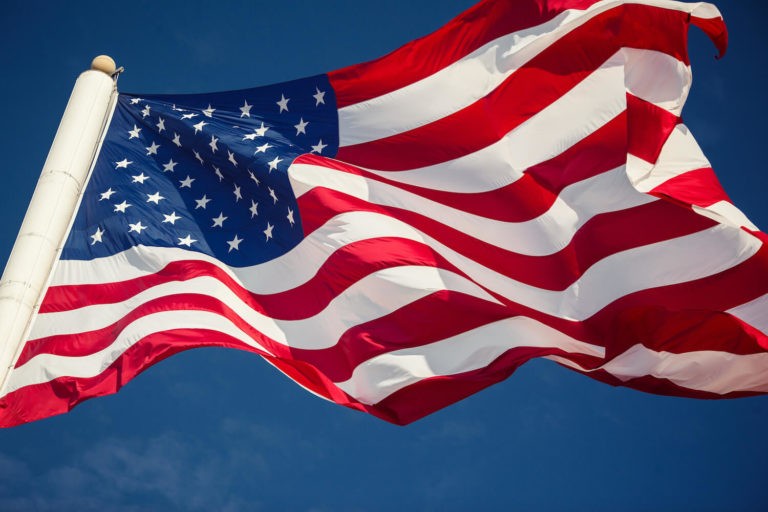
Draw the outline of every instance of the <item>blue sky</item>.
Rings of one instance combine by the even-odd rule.
[[[464,510],[766,510],[765,462],[768,458],[768,397],[726,401],[697,401],[654,396],[597,383],[548,362],[529,362],[507,381],[408,427],[397,427],[326,402],[308,394],[257,357],[235,351],[204,349],[178,355],[145,372],[116,395],[86,402],[72,413],[0,432],[0,511],[178,510],[295,510],[299,511]],[[0,190],[0,262],[5,263],[74,80],[96,54],[109,53],[126,69],[119,82],[120,90],[141,93],[202,92],[245,88],[311,75],[374,58],[436,28],[475,2],[471,0],[390,0],[384,3],[337,0],[268,2],[253,0],[224,2],[5,2],[0,24],[0,105],[5,116],[0,124],[0,153],[3,181]],[[683,115],[734,202],[764,231],[768,225],[768,210],[764,198],[768,180],[764,162],[768,36],[763,25],[764,3],[753,0],[720,4],[732,37],[727,57],[714,61],[714,49],[699,32],[691,33],[694,87]]]

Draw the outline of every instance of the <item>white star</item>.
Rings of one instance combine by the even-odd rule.
[[[323,150],[323,149],[327,147],[327,144],[323,144],[322,139],[320,139],[317,145],[311,146],[312,147],[312,151],[310,152],[315,152],[319,154],[321,154]]]
[[[204,161],[200,154],[195,150],[193,150],[193,153],[195,157],[200,163],[202,165],[204,165]]]
[[[150,178],[147,176],[142,172],[140,175],[132,176],[132,183],[137,183],[143,184],[143,182]]]
[[[297,125],[293,125],[296,129],[296,135],[298,135],[301,133],[306,134],[306,127],[309,123],[303,120],[303,116]]]
[[[263,122],[261,122],[261,124],[260,128],[254,129],[254,132],[258,135],[256,136],[264,137],[269,128],[265,126]]]
[[[216,109],[213,109],[210,104],[209,104],[207,109],[204,109],[202,112],[206,117],[211,118],[213,113]]]
[[[164,197],[160,195],[159,191],[154,194],[147,194],[148,198],[146,202],[152,202],[158,205],[159,205],[159,201],[165,199]]]
[[[251,206],[249,209],[249,210],[251,213],[251,218],[252,218],[258,215],[258,203],[257,203],[252,200],[251,201]]]
[[[165,131],[165,121],[163,118],[159,118],[158,123],[156,124],[159,133]]]
[[[171,215],[165,215],[164,213],[164,218],[163,223],[170,223],[175,226],[175,221],[181,219],[182,217],[176,215],[175,211],[170,214]]]
[[[185,179],[180,181],[180,188],[190,188],[191,190],[191,185],[194,180],[195,182],[195,179],[190,177],[188,174]]]
[[[126,167],[134,162],[131,161],[128,161],[125,157],[122,161],[116,162],[116,169],[124,168],[128,168]]]
[[[218,178],[220,182],[224,179],[224,177],[219,167],[213,166],[215,173],[215,174]]]
[[[200,121],[200,122],[194,125],[193,124],[195,134],[196,134],[201,131],[202,131],[203,127],[209,124],[203,121]]]
[[[320,91],[318,87],[316,87],[316,94],[312,96],[316,99],[316,106],[319,106],[320,104],[324,104],[324,99],[325,91]]]
[[[101,243],[102,241],[102,237],[105,232],[104,230],[103,230],[99,227],[98,226],[96,232],[92,235],[89,237],[93,240],[92,241],[90,245],[94,245],[97,243]]]
[[[197,241],[196,239],[192,239],[190,234],[183,238],[178,238],[179,242],[178,245],[184,245],[190,248],[192,243]]]
[[[167,163],[163,165],[163,172],[174,172],[174,167],[179,163],[175,162],[172,158]]]
[[[240,106],[241,113],[240,117],[250,117],[250,111],[252,107],[252,105],[248,105],[247,100],[244,100],[244,104],[241,108]]]
[[[134,124],[133,130],[128,131],[129,135],[129,140],[134,138],[138,138],[141,131],[141,128],[139,128]]]
[[[266,143],[262,145],[257,147],[254,154],[259,153],[265,153],[268,148],[274,147],[268,143]]]
[[[239,238],[237,234],[236,234],[232,240],[226,242],[229,246],[229,248],[228,252],[230,252],[233,250],[239,250],[239,244],[244,240]]]
[[[256,185],[260,185],[260,182],[253,172],[249,170],[250,179],[254,181]]]
[[[139,221],[133,224],[128,223],[130,227],[129,232],[136,232],[141,235],[141,231],[147,228],[147,226],[143,226],[141,222],[142,221]]]
[[[143,118],[149,117],[151,108],[149,105],[145,105],[145,107],[141,112]]]
[[[276,195],[275,192],[272,188],[268,187],[269,194],[272,199],[273,199],[273,203],[275,203],[279,200],[278,199]]]
[[[278,157],[275,157],[272,161],[268,162],[269,168],[269,172],[270,172],[277,169],[277,164],[283,160]]]
[[[234,186],[234,190],[233,192],[235,196],[235,202],[237,202],[242,199],[241,191],[241,187],[237,185]]]
[[[225,216],[224,217],[223,212],[220,212],[220,216],[212,218],[213,222],[212,228],[217,226],[223,228],[223,222],[229,218]]]
[[[213,153],[214,153],[218,150],[217,143],[220,140],[213,135],[211,135],[211,140],[209,144]]]
[[[173,104],[172,106],[172,110],[175,111],[182,112],[186,112],[186,109],[182,109],[177,107],[176,104]]]
[[[261,122],[261,124],[260,128],[256,128],[254,129],[254,133],[245,135],[242,140],[249,140],[253,141],[257,137],[263,137],[269,128],[265,126],[263,122]]]
[[[142,98],[136,97],[138,98],[133,98],[130,100],[130,104],[134,105],[140,103],[138,102],[143,101],[143,98]]]
[[[228,160],[232,163],[234,167],[237,167],[237,162],[234,157],[234,153],[228,150]]]
[[[284,111],[288,111],[288,103],[290,100],[289,98],[285,98],[283,94],[281,94],[281,100],[276,102],[276,103],[280,108],[279,114],[280,113]]]
[[[182,145],[180,139],[180,135],[176,133],[174,133],[174,137],[172,141],[177,147],[181,147]]]
[[[207,198],[207,195],[204,195],[203,197],[197,200],[195,200],[197,204],[195,208],[196,209],[200,208],[205,209],[208,202],[212,200]]]
[[[191,119],[195,117],[197,117],[198,114],[194,113],[190,113],[186,114],[183,114],[181,117],[182,120],[186,120]],[[183,111],[185,110],[181,110],[179,111]]]
[[[114,212],[120,212],[125,213],[126,209],[133,205],[126,203],[128,202],[124,200],[122,203],[116,204],[114,206]]]
[[[151,145],[152,146],[146,147],[147,152],[147,156],[154,154],[157,155],[157,150],[161,147],[158,145],[153,141]]]
[[[110,188],[108,190],[100,194],[100,198],[99,201],[106,199],[109,200],[111,196],[116,192]]]
[[[262,232],[266,235],[266,239],[267,241],[273,237],[272,233],[274,226],[272,226],[268,221],[267,226],[267,228]]]
[[[292,227],[295,223],[294,217],[294,213],[293,211],[290,207],[288,207],[288,211],[287,218],[289,222],[291,225]]]

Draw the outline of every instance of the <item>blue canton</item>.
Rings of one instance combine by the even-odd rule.
[[[265,87],[214,94],[141,96],[120,94],[104,141],[62,254],[63,259],[92,259],[117,253],[136,245],[178,247],[207,254],[233,266],[253,265],[278,257],[297,245],[303,236],[298,208],[288,180],[287,169],[295,157],[306,152],[332,156],[338,151],[338,121],[334,95],[326,76],[321,75]]]

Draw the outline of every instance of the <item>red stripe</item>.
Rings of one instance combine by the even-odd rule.
[[[537,217],[547,211],[564,188],[574,183],[597,175],[623,165],[626,159],[625,113],[622,113],[602,127],[556,157],[528,169],[520,179],[499,189],[476,193],[447,192],[402,183],[340,161],[310,154],[300,155],[293,163],[320,166],[368,178],[466,212],[505,222],[519,222]]]
[[[40,313],[47,313],[71,310],[97,304],[110,304],[124,301],[145,290],[161,284],[208,276],[214,277],[223,283],[253,308],[272,317],[287,320],[304,318],[316,314],[328,305],[330,301],[349,286],[375,271],[392,267],[408,265],[421,265],[434,266],[460,273],[456,268],[426,245],[410,240],[391,237],[381,237],[376,239],[362,240],[343,246],[330,255],[315,275],[297,288],[274,294],[256,294],[245,289],[218,266],[209,262],[190,260],[174,261],[156,273],[120,282],[97,284],[52,286],[48,291],[40,308]]]
[[[564,290],[596,262],[614,253],[698,232],[716,225],[715,221],[664,201],[657,201],[625,210],[597,215],[582,226],[562,250],[546,256],[529,256],[502,249],[434,219],[407,210],[373,204],[335,191],[322,188],[315,188],[299,198],[305,230],[310,231],[317,228],[335,216],[348,211],[366,211],[384,214],[401,220],[467,257],[506,276],[529,285],[551,290]]]
[[[67,412],[83,401],[96,397],[115,393],[124,385],[147,368],[172,355],[188,349],[213,346],[235,348],[260,354],[274,364],[301,385],[336,402],[365,411],[370,408],[354,401],[308,364],[297,361],[286,361],[263,354],[238,340],[217,331],[184,329],[177,329],[145,337],[132,346],[99,375],[89,378],[62,377],[45,383],[26,386],[0,398],[0,427],[9,427]]]
[[[577,354],[571,354],[555,348],[519,347],[507,351],[498,358],[483,368],[449,376],[438,376],[422,380],[398,391],[385,398],[374,406],[378,417],[397,424],[404,425],[415,421],[438,410],[465,398],[487,387],[504,380],[514,373],[518,367],[533,358],[551,355],[558,355],[581,362],[590,357]]]
[[[176,353],[192,348],[214,346],[239,348],[255,352],[251,347],[244,346],[240,341],[215,331],[179,329],[162,333],[157,333],[138,342],[121,355],[115,362],[97,376],[89,378],[62,377],[48,382],[24,387],[6,395],[0,399],[0,427],[8,427],[67,412],[80,403],[91,398],[115,393],[124,385],[147,368]]]
[[[398,134],[370,142],[340,148],[335,158],[363,167],[392,171],[418,168],[445,162],[479,150],[497,141],[503,136],[557,100],[597,69],[623,46],[661,51],[686,62],[685,45],[687,15],[681,12],[636,5],[625,5],[597,16],[581,27],[565,35],[510,76],[487,96],[457,112],[432,123]],[[495,112],[504,112],[504,116],[497,116]]]
[[[216,298],[205,295],[192,293],[179,293],[154,299],[136,307],[126,311],[124,316],[115,322],[102,328],[95,330],[62,335],[56,335],[29,341],[16,364],[17,368],[28,362],[31,358],[44,353],[70,357],[87,356],[98,352],[108,347],[118,339],[125,328],[133,322],[151,314],[173,310],[180,311],[188,310],[214,312],[230,319],[239,327],[246,324],[227,306]],[[272,345],[272,340],[260,335],[256,337],[263,346]],[[196,332],[192,329],[185,329],[184,332]],[[170,326],[165,330],[171,330]]]
[[[410,43],[379,59],[341,69],[328,74],[336,95],[339,108],[380,96],[427,77],[469,54],[491,41],[508,34],[545,23],[567,9],[584,10],[599,0],[537,0],[521,2],[486,0],[469,9],[435,32]]]
[[[707,207],[720,201],[731,202],[711,167],[688,171],[669,179],[653,189],[649,193],[657,197],[668,198],[689,205],[694,205],[702,207]]]
[[[639,291],[620,298],[607,306],[585,321],[585,330],[589,333],[590,339],[601,340],[606,349],[608,359],[617,356],[636,344],[641,343],[654,350],[678,353],[700,350],[723,350],[738,354],[747,354],[763,352],[766,346],[766,335],[744,327],[743,323],[723,312],[751,301],[768,293],[768,281],[754,278],[764,274],[768,265],[768,249],[764,244],[757,253],[737,266],[714,275],[688,282]],[[703,327],[708,324],[719,329],[728,328],[727,334],[719,336],[709,336]],[[648,320],[649,324],[643,325],[642,320]]]
[[[577,355],[549,349],[520,348],[510,350],[485,368],[456,375],[435,377],[423,380],[394,393],[375,405],[375,415],[396,424],[405,425],[463,399],[507,378],[520,366],[532,358],[548,355],[560,355],[572,360],[578,358]],[[599,370],[591,373],[579,372],[594,379],[616,386],[628,387],[656,394],[703,399],[728,398],[754,396],[762,393],[736,391],[724,394],[719,394],[685,388],[675,384],[666,379],[660,379],[649,376],[634,379],[624,382],[604,371]]]
[[[385,316],[353,327],[344,333],[336,346],[323,350],[290,349],[293,357],[311,364],[335,382],[348,381],[357,366],[376,356],[400,349],[417,347],[446,339],[496,321],[515,316],[510,308],[456,292],[439,291],[416,301]]]
[[[669,136],[679,123],[680,118],[666,110],[631,94],[627,94],[627,109],[629,118],[628,137],[628,147],[627,152],[644,160],[655,164],[662,149]]]
[[[526,176],[530,176],[542,187],[558,193],[568,186],[574,184],[625,164],[626,158],[627,131],[633,128],[627,125],[627,114],[625,110],[601,127],[558,155],[547,161],[534,165],[525,171]],[[501,205],[502,209],[514,208],[514,202]]]
[[[448,192],[402,183],[338,160],[311,154],[300,155],[294,163],[321,166],[376,180],[462,211],[506,222],[519,222],[537,217],[546,211],[565,187],[626,164],[627,151],[650,162],[655,162],[665,142],[679,122],[679,117],[652,104],[628,94],[628,109],[583,139],[553,158],[529,168],[520,179],[506,186],[493,190],[477,193]],[[695,184],[700,185],[706,194],[721,197],[725,194],[714,176],[708,181],[701,180]],[[663,188],[659,187],[659,195],[664,194]],[[693,194],[697,189],[688,191],[688,195]],[[686,183],[681,188],[694,184]]]
[[[110,346],[131,323],[153,313],[168,311],[202,311],[218,314],[229,320],[276,357],[301,360],[313,365],[334,381],[348,380],[357,365],[372,357],[392,351],[432,343],[510,316],[510,311],[507,307],[460,293],[447,291],[438,291],[411,303],[383,317],[356,326],[343,333],[335,345],[322,349],[304,349],[289,347],[269,338],[248,323],[228,306],[216,298],[192,293],[177,294],[156,299],[128,311],[126,315],[114,323],[98,330],[55,336],[34,340],[34,353],[31,348],[17,364],[18,368],[37,355],[44,353],[72,357],[85,356],[96,353]],[[169,325],[157,327],[168,331],[178,326]]]
[[[722,58],[726,52],[728,44],[728,33],[726,25],[721,17],[713,18],[703,18],[692,16],[691,21],[694,25],[700,28],[712,41],[718,50],[718,58]]]

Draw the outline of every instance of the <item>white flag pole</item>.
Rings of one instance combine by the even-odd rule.
[[[91,69],[82,73],[76,81],[13,248],[0,281],[0,395],[25,339],[67,232],[89,174],[117,93],[115,81],[115,62],[108,56],[98,56],[92,62]]]

